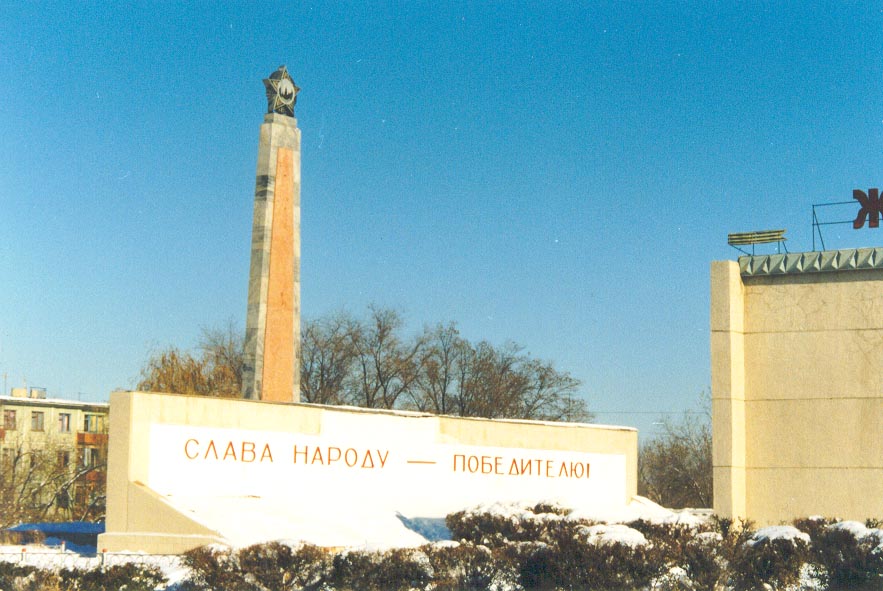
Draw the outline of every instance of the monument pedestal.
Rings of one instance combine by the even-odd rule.
[[[446,514],[485,503],[558,501],[577,510],[623,509],[637,492],[637,433],[635,429],[582,424],[456,418],[419,413],[134,392],[116,392],[111,395],[110,440],[106,533],[99,537],[99,549],[176,553],[211,542],[240,546],[278,539],[301,540],[325,547],[367,547],[419,544],[426,542],[407,523],[442,523]]]

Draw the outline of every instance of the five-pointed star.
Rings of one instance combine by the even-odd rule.
[[[293,108],[296,101],[296,96],[300,89],[294,83],[287,71],[286,66],[282,66],[267,79],[263,80],[266,88],[268,101],[268,110],[271,112],[280,113],[293,116]]]

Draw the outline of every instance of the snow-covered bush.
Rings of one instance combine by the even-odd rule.
[[[160,570],[156,567],[132,563],[125,563],[102,568],[96,568],[84,571],[78,570],[65,570],[60,573],[61,584],[57,587],[46,587],[47,591],[51,589],[101,591],[153,591],[165,583],[166,579]],[[34,589],[43,589],[38,586]]]
[[[495,582],[514,579],[515,575],[510,562],[500,555],[495,556],[488,547],[466,542],[462,543],[437,543],[424,546],[420,548],[428,557],[433,570],[433,591],[476,591],[488,589]]]
[[[29,590],[40,591],[60,588],[60,578],[57,574],[39,570],[33,567],[3,562],[0,566],[0,588],[4,591],[20,591]]]
[[[238,551],[238,562],[245,580],[256,585],[258,589],[277,590],[297,590],[310,587],[327,578],[330,572],[331,560],[327,552],[315,546],[304,544],[290,545],[278,541],[254,545]]]
[[[383,553],[374,577],[374,588],[378,591],[407,591],[413,589],[423,589],[432,580],[434,573],[428,556],[419,549],[393,549]]]
[[[0,591],[151,591],[164,588],[166,580],[161,571],[156,567],[132,563],[114,565],[104,568],[50,570],[0,561]]]
[[[223,589],[227,591],[259,591],[259,587],[245,578],[235,552],[228,548],[221,546],[209,545],[190,550],[183,555],[183,563],[191,570],[191,575],[182,585],[182,591],[213,591],[217,589]]]
[[[650,585],[654,577],[662,572],[665,564],[663,554],[638,531],[623,525],[599,525],[589,526],[574,524],[570,527],[556,528],[554,543],[550,548],[549,569],[559,589],[612,591],[642,588]]]
[[[724,576],[727,561],[723,554],[723,536],[718,532],[696,532],[684,545],[678,562],[690,583],[690,589],[697,591],[714,591]]]
[[[812,538],[814,558],[825,571],[824,577],[832,589],[852,589],[875,582],[879,586],[883,581],[883,530],[876,528],[869,528],[857,521],[845,521],[826,525],[818,530]]]
[[[345,551],[334,556],[332,563],[331,586],[335,589],[363,589],[368,590],[374,588],[371,582],[380,559],[379,553],[363,551]]]
[[[422,590],[433,578],[433,571],[428,556],[418,549],[394,549],[384,552],[349,551],[338,554],[334,557],[330,586],[337,591],[405,591],[416,588]]]
[[[762,589],[767,585],[777,588],[784,588],[799,583],[801,569],[810,558],[810,537],[793,526],[782,525],[762,528],[757,531],[745,542],[736,548],[730,564],[732,580],[736,591]]]
[[[692,539],[696,532],[696,528],[692,525],[677,523],[660,523],[642,519],[627,523],[628,527],[639,532],[653,543],[656,548],[665,555],[672,565],[680,565],[686,545]]]
[[[481,506],[447,515],[445,522],[454,539],[494,547],[517,541],[540,541],[548,539],[549,532],[561,523],[575,521],[568,517],[570,511],[554,504],[545,503],[529,506],[507,503],[495,503]]]
[[[666,564],[663,573],[656,582],[657,589],[688,589],[697,591],[714,590],[722,579],[728,561],[724,549],[724,536],[720,531],[720,522],[711,520],[694,520],[657,522],[644,519],[628,523],[629,527],[642,533],[653,545]],[[743,535],[740,525],[728,520],[724,525],[728,535],[735,536]],[[747,540],[747,536],[740,541]]]
[[[495,556],[499,556],[513,566],[513,570],[516,575],[515,581],[519,586],[527,591],[556,589],[560,578],[556,559],[558,550],[543,542],[517,542],[506,547],[495,550]]]

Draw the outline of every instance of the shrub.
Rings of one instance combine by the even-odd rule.
[[[446,525],[451,532],[453,538],[491,547],[502,546],[509,542],[528,541],[549,541],[551,532],[563,523],[575,522],[588,524],[584,521],[574,520],[568,517],[569,510],[550,503],[541,503],[530,507],[499,504],[479,507],[475,509],[449,514],[446,518]]]
[[[656,547],[667,556],[672,563],[680,563],[686,546],[693,538],[695,534],[695,528],[689,525],[676,523],[656,523],[645,520],[638,520],[625,524],[630,528],[641,533]]]
[[[427,555],[433,570],[433,589],[437,591],[476,591],[488,589],[494,582],[504,578],[513,578],[514,571],[511,567],[511,562],[499,553],[496,557],[489,548],[465,542],[457,544],[430,544],[420,548]]]
[[[320,588],[323,582],[331,576],[331,557],[328,552],[316,546],[304,544],[297,549],[292,555],[289,570],[291,588],[298,591],[303,590]]]
[[[291,548],[278,542],[272,542],[252,545],[237,551],[238,566],[242,574],[243,579],[263,589],[281,590],[287,587],[289,576],[288,571],[291,567],[293,553]]]
[[[568,590],[596,590],[611,591],[633,589],[649,586],[654,577],[663,571],[665,561],[662,552],[652,544],[638,531],[623,525],[603,525],[589,526],[574,524],[571,528],[563,527],[556,529],[557,538],[548,553],[537,553],[532,559],[534,564],[542,564],[558,588]],[[548,561],[547,567],[543,561]]]
[[[556,502],[547,502],[538,503],[529,510],[534,514],[539,515],[546,514],[562,516],[567,516],[572,513],[572,509],[563,506]]]
[[[749,541],[754,534],[754,524],[751,520],[725,518],[714,516],[712,519],[712,531],[719,533],[721,537],[720,544],[720,553],[722,558],[729,565],[734,559],[737,552],[741,551],[742,546]]]
[[[54,573],[28,566],[2,562],[0,566],[0,588],[4,591],[53,591],[65,589],[62,585],[60,577]]]
[[[400,590],[405,591],[416,588],[423,588],[432,580],[434,573],[429,559],[425,553],[416,549],[394,549],[383,553],[374,576],[374,588],[380,591],[395,591]]]
[[[332,562],[332,570],[331,579],[332,587],[340,591],[349,590],[368,590],[373,589],[372,582],[375,570],[379,561],[379,555],[375,553],[362,551],[345,551],[334,556]]]
[[[768,584],[777,589],[795,585],[799,582],[801,569],[810,557],[810,537],[793,526],[771,526],[759,530],[753,534],[751,538],[736,548],[730,566],[735,589],[748,591],[761,588]]]
[[[879,585],[883,578],[883,530],[867,528],[859,522],[847,521],[833,524],[828,524],[816,531],[813,540],[814,557],[825,570],[825,576],[830,588],[852,589],[875,582]]]
[[[230,549],[217,546],[204,546],[186,552],[183,556],[183,564],[191,569],[191,576],[181,584],[182,591],[213,591],[220,589],[227,591],[261,591],[258,586],[246,580],[236,556]]]
[[[797,529],[807,534],[810,538],[813,544],[819,539],[829,525],[840,521],[837,519],[832,519],[819,516],[813,516],[804,518],[797,519],[792,523]]]
[[[327,553],[320,548],[310,545],[303,545],[295,548],[279,542],[271,542],[253,545],[238,551],[238,561],[244,579],[262,589],[271,590],[315,588],[330,575],[330,559]]]
[[[159,569],[153,566],[130,563],[125,563],[108,567],[104,569],[96,568],[87,571],[73,570],[65,570],[60,573],[61,585],[49,589],[56,589],[90,591],[154,591],[158,586],[166,584],[166,578]]]
[[[334,557],[331,579],[332,587],[337,590],[368,591],[394,591],[425,587],[432,579],[433,571],[428,557],[422,551],[411,549],[396,549],[381,553],[377,552],[352,551],[339,554]]]
[[[722,548],[723,536],[717,532],[701,532],[696,534],[684,545],[681,560],[681,564],[694,589],[698,591],[712,591],[717,588],[724,576],[727,563],[722,554]]]
[[[25,566],[7,562],[0,562],[0,590],[15,589],[16,581],[29,575],[35,570],[33,567]]]
[[[543,542],[518,542],[499,552],[505,559],[514,565],[517,576],[517,580],[526,591],[536,591],[555,590],[560,577],[559,566],[556,560],[557,548],[554,548]]]

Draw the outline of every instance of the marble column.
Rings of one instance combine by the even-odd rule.
[[[300,133],[295,117],[277,112],[269,112],[261,125],[255,194],[250,274],[249,281],[243,384],[243,398],[284,402],[299,402],[300,282]]]

